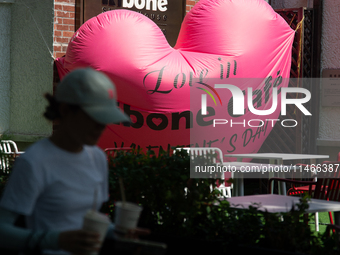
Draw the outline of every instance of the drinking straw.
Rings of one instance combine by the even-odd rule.
[[[121,194],[122,198],[123,206],[125,206],[126,197],[125,196],[125,191],[122,177],[119,177],[119,182]]]

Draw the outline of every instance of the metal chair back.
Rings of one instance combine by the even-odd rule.
[[[4,172],[9,171],[11,167],[11,161],[15,161],[13,160],[20,154],[24,152],[19,151],[17,146],[15,142],[11,140],[2,140],[0,143],[0,170],[2,170]]]
[[[186,150],[190,156],[193,161],[196,157],[202,157],[206,158],[212,162],[214,164],[218,165],[222,167],[224,162],[223,161],[223,155],[222,150],[216,147],[184,147],[182,148],[178,148],[173,152],[175,153],[180,150]],[[220,178],[223,180],[221,184],[217,183],[218,186],[216,187],[222,194],[222,196],[227,197],[231,197],[231,190],[233,186],[232,184],[226,183],[226,179],[233,178],[233,173],[225,172],[221,172]]]
[[[133,148],[129,147],[122,147],[120,148],[108,148],[104,149],[105,154],[106,152],[107,158],[109,160],[116,157],[118,151],[131,152]]]
[[[318,171],[316,184],[313,196],[314,198],[335,201],[340,201],[340,161],[324,161],[320,166],[320,168],[316,171]]]

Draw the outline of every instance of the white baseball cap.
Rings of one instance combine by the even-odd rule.
[[[55,94],[55,98],[59,102],[77,105],[96,121],[102,124],[118,123],[123,122],[131,122],[130,118],[120,110],[117,104],[117,95],[114,83],[103,73],[90,68],[81,68],[73,71],[66,75],[57,86]]]

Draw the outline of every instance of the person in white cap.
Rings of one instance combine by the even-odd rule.
[[[82,68],[74,71],[65,76],[56,89],[55,96],[46,95],[49,104],[44,115],[47,119],[57,121],[57,130],[48,138],[43,139],[30,146],[16,161],[12,172],[0,202],[0,246],[9,250],[34,252],[38,248],[44,254],[83,254],[98,250],[95,246],[98,242],[98,234],[81,230],[83,218],[87,210],[92,208],[94,195],[96,192],[97,210],[101,207],[102,203],[108,200],[108,167],[105,154],[96,144],[107,124],[131,121],[117,106],[117,96],[115,86],[107,76],[90,68]],[[27,229],[20,229],[13,224],[19,215],[24,215],[26,219]]]

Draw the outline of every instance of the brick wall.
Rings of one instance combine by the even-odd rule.
[[[186,12],[189,12],[193,7],[199,0],[186,0]]]
[[[75,31],[75,0],[54,0],[54,31],[53,54],[56,59],[57,58],[65,55],[68,44],[72,36]],[[186,0],[186,12],[189,12],[191,9],[199,0]]]
[[[61,57],[61,56],[65,55],[68,44],[75,30],[75,0],[54,0],[54,33],[53,50],[53,54],[55,58]]]

